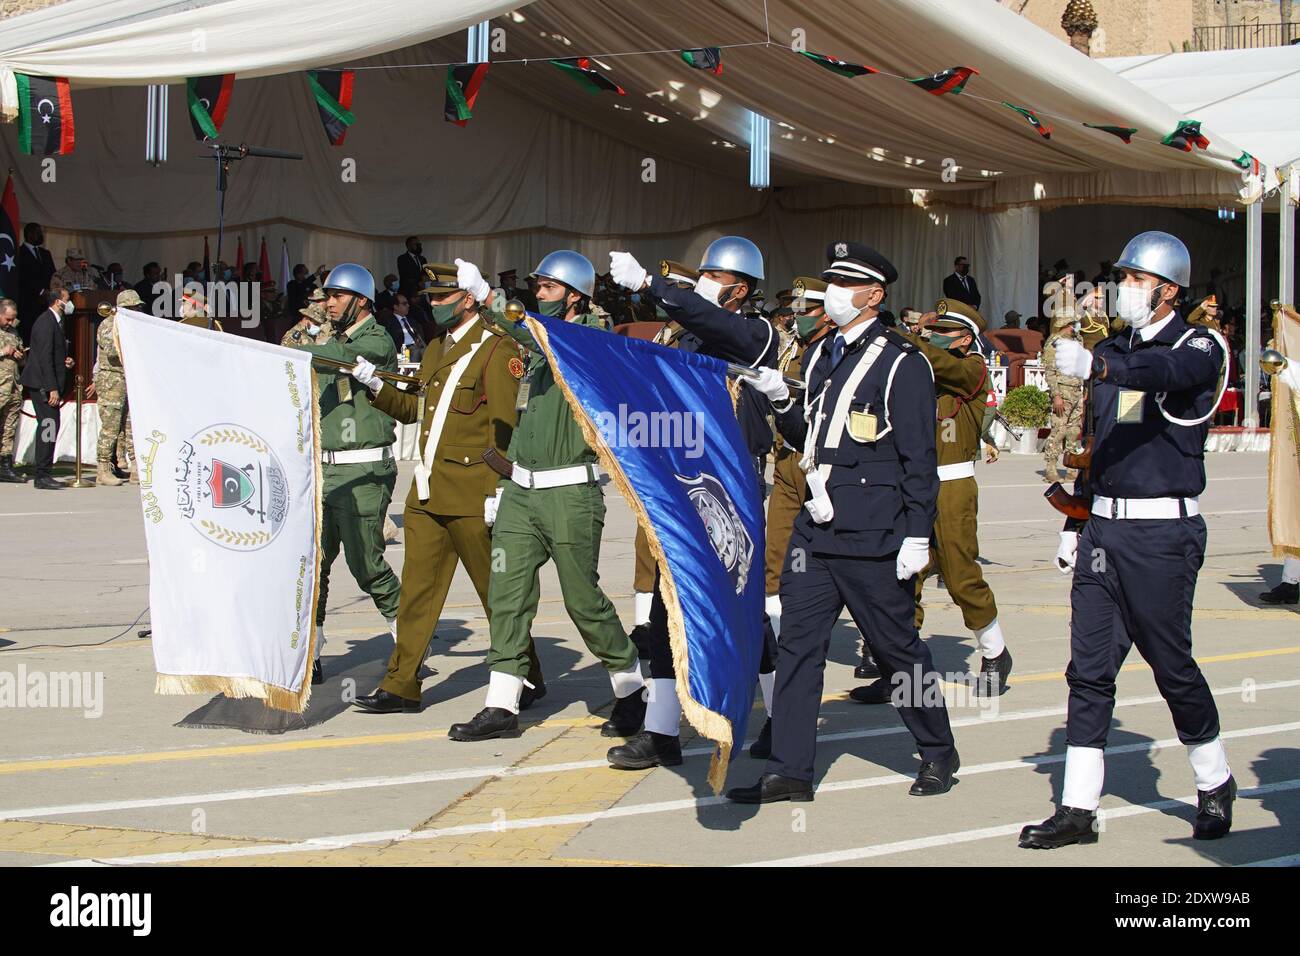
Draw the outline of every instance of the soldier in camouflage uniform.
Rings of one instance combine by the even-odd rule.
[[[88,261],[82,250],[77,247],[70,247],[67,251],[65,257],[65,265],[59,269],[54,274],[70,292],[94,290],[98,287],[98,283],[88,267]]]
[[[1045,344],[1042,354],[1042,364],[1052,403],[1050,420],[1051,430],[1044,447],[1044,480],[1048,483],[1076,478],[1072,470],[1063,475],[1058,470],[1063,450],[1071,450],[1081,431],[1084,406],[1084,385],[1081,379],[1059,373],[1055,365],[1055,345],[1061,338],[1074,338],[1074,315],[1071,311],[1059,313],[1052,318],[1052,334]]]
[[[116,315],[111,314],[100,322],[96,337],[98,358],[93,379],[100,421],[100,430],[97,446],[97,486],[116,486],[124,483],[113,470],[119,439],[125,432],[127,398],[124,371],[115,336]],[[132,288],[117,295],[117,307],[139,309],[144,303]]]
[[[323,344],[331,340],[335,333],[334,322],[324,307],[324,291],[318,288],[311,292],[306,306],[298,311],[302,318],[284,334],[280,342],[281,346],[292,347],[307,344]]]
[[[13,470],[16,429],[21,408],[23,391],[19,378],[21,365],[24,355],[23,343],[17,332],[17,304],[11,299],[0,299],[0,482],[23,483],[27,479]]]

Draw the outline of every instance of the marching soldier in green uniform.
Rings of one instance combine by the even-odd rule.
[[[384,557],[383,521],[395,486],[397,470],[391,448],[395,438],[393,418],[371,405],[371,392],[365,388],[352,389],[352,380],[345,371],[335,375],[321,374],[320,427],[323,469],[320,588],[316,611],[316,659],[313,663],[313,683],[324,680],[318,656],[325,640],[324,627],[331,564],[342,548],[348,566],[361,589],[371,596],[396,640],[400,582]],[[332,270],[324,284],[326,309],[338,332],[329,342],[297,346],[313,354],[355,366],[360,358],[385,371],[396,372],[396,354],[392,339],[371,313],[375,292],[373,276],[360,265],[345,263]]]
[[[13,469],[16,430],[23,400],[23,388],[20,382],[20,367],[24,357],[23,342],[17,331],[18,309],[16,302],[10,299],[0,298],[0,483],[25,483],[27,479]]]
[[[639,732],[646,709],[637,652],[599,583],[598,563],[605,508],[594,451],[589,446],[543,355],[533,354],[518,402],[524,409],[509,444],[510,476],[486,504],[487,516],[494,520],[493,546],[500,554],[489,583],[491,645],[487,660],[491,675],[484,708],[471,721],[451,726],[450,739],[466,741],[481,740],[517,733],[519,704],[529,670],[530,628],[539,603],[539,569],[549,560],[554,561],[566,610],[587,646],[608,671],[617,701],[601,733],[607,736],[629,736]],[[609,324],[589,311],[596,277],[591,262],[576,252],[565,250],[546,255],[534,272],[540,313],[604,330]],[[529,348],[537,348],[526,328],[503,319],[503,328]],[[486,283],[479,275],[473,295],[487,294]],[[503,294],[493,295],[493,311],[504,309]],[[456,262],[468,272],[471,264]]]
[[[505,455],[517,421],[516,396],[525,368],[517,344],[498,327],[481,322],[480,312],[491,293],[466,273],[462,287],[455,265],[430,264],[423,266],[426,278],[418,294],[429,294],[433,321],[443,337],[425,350],[417,376],[424,382],[420,457],[404,511],[406,547],[396,645],[379,689],[353,702],[371,713],[418,712],[420,704],[419,672],[459,562],[465,566],[490,621],[492,612],[488,599],[492,544],[484,502],[495,499],[497,475],[481,458],[486,448]],[[362,359],[352,375],[373,392],[372,405],[408,425],[420,419],[421,395],[382,382],[374,373],[374,365]],[[533,700],[544,693],[539,664],[530,645],[529,656]]]
[[[1051,430],[1044,446],[1044,480],[1049,483],[1074,479],[1077,475],[1069,470],[1064,477],[1058,470],[1063,451],[1075,441],[1081,433],[1084,404],[1084,384],[1081,379],[1060,373],[1055,366],[1056,343],[1062,339],[1071,339],[1075,337],[1074,326],[1075,318],[1072,313],[1060,312],[1052,320],[1052,334],[1045,343],[1042,353],[1042,364],[1052,403],[1050,420]]]
[[[124,371],[115,336],[116,315],[111,313],[101,321],[96,334],[97,362],[93,378],[100,421],[100,429],[97,445],[97,473],[96,484],[100,486],[117,486],[124,482],[113,471],[119,443],[126,433],[127,411],[127,398]],[[128,289],[118,294],[116,302],[118,308],[142,309],[143,303],[134,289]]]
[[[938,301],[929,341],[908,332],[907,337],[919,347],[932,366],[937,396],[937,423],[936,442],[939,484],[936,518],[930,545],[929,571],[941,574],[951,598],[962,611],[965,624],[976,638],[983,659],[974,692],[985,697],[1004,694],[1013,662],[1001,631],[994,595],[980,568],[977,518],[979,494],[973,462],[980,456],[988,383],[987,362],[974,346],[986,323],[974,307],[951,298]],[[887,703],[891,690],[886,680],[851,691],[851,698],[864,703]],[[925,617],[921,598],[925,573],[917,575],[915,628],[919,631]]]

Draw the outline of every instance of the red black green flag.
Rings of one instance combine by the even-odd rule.
[[[7,179],[0,203],[0,297],[16,300],[20,300],[19,279],[16,258],[18,235],[19,212],[11,174]]]
[[[200,141],[217,138],[226,117],[235,75],[227,74],[186,78],[188,105],[191,123],[196,138]]]
[[[1052,134],[1052,126],[1043,124],[1039,117],[1032,110],[1003,101],[1003,105],[1022,115],[1035,129],[1044,139],[1050,139]]]
[[[1257,159],[1247,152],[1243,152],[1238,158],[1233,161],[1235,165],[1244,170],[1249,170],[1253,175],[1258,175],[1260,171],[1260,164]]]
[[[707,71],[719,76],[723,70],[721,59],[721,52],[719,47],[689,49],[680,51],[681,59],[693,68]]]
[[[978,75],[978,71],[972,68],[961,66],[957,66],[926,77],[910,78],[906,80],[934,95],[938,96],[950,93],[955,94],[961,93],[971,76]]]
[[[877,73],[879,71],[864,65],[851,63],[825,55],[803,51],[798,51],[804,56],[826,69],[839,75],[849,77],[855,77]]]
[[[1119,138],[1126,144],[1130,144],[1132,136],[1138,132],[1138,128],[1124,127],[1111,125],[1084,123],[1083,125],[1087,128],[1094,129],[1106,132]]]
[[[590,58],[584,57],[562,58],[549,60],[553,65],[568,73],[591,92],[596,93],[607,91],[616,93],[621,96],[626,94],[624,89],[600,72],[592,67]]]
[[[349,127],[355,122],[355,116],[350,110],[352,100],[355,71],[312,70],[307,73],[309,85],[313,93],[320,117],[331,145],[336,146],[342,145]]]
[[[24,154],[59,155],[71,154],[75,145],[75,128],[69,81],[65,78],[55,78],[15,73],[19,106],[19,125],[18,136],[20,149]]]
[[[489,67],[487,63],[449,65],[447,69],[445,83],[444,120],[462,127],[466,126],[471,117],[475,101]]]
[[[1179,122],[1175,131],[1163,138],[1162,144],[1190,153],[1194,147],[1204,150],[1210,145],[1210,141],[1201,132],[1201,121],[1187,120]]]

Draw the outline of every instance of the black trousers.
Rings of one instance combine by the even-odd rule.
[[[673,678],[675,674],[668,633],[666,609],[662,596],[660,584],[660,573],[656,567],[653,596],[648,627],[648,642],[650,654],[650,678]],[[759,672],[764,674],[772,672],[776,666],[776,636],[764,612],[764,641]],[[763,474],[765,463],[765,456],[754,457],[761,502],[766,496],[766,486]],[[761,573],[761,569],[751,569],[751,573]]]
[[[47,401],[48,393],[28,387],[27,396],[32,403],[34,414],[37,421],[34,449],[35,474],[37,478],[47,478],[52,477],[56,441],[58,432],[60,408],[50,406]]]
[[[818,716],[824,684],[824,671],[833,627],[845,605],[862,634],[871,633],[871,647],[884,678],[901,677],[894,685],[902,694],[899,716],[915,738],[922,761],[949,759],[956,751],[942,692],[929,650],[913,626],[915,577],[899,581],[895,574],[896,554],[882,557],[851,557],[813,552],[796,529],[781,577],[782,627],[777,664],[772,750],[766,771],[810,782],[813,778]]]
[[[1067,738],[1069,745],[1105,748],[1114,708],[1117,674],[1131,646],[1135,646],[1152,670],[1158,688],[1169,707],[1179,739],[1186,744],[1204,743],[1220,735],[1217,705],[1192,654],[1191,621],[1194,591],[1208,536],[1203,518],[1197,517],[1139,520],[1090,518],[1080,536],[1071,594],[1071,658],[1066,673],[1069,688]]]

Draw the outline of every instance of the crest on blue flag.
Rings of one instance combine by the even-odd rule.
[[[587,440],[634,513],[658,565],[682,711],[693,727],[720,745],[708,777],[716,792],[721,788],[732,749],[743,742],[754,693],[763,640],[764,518],[759,480],[735,415],[725,361],[530,313],[526,325],[545,354]]]

